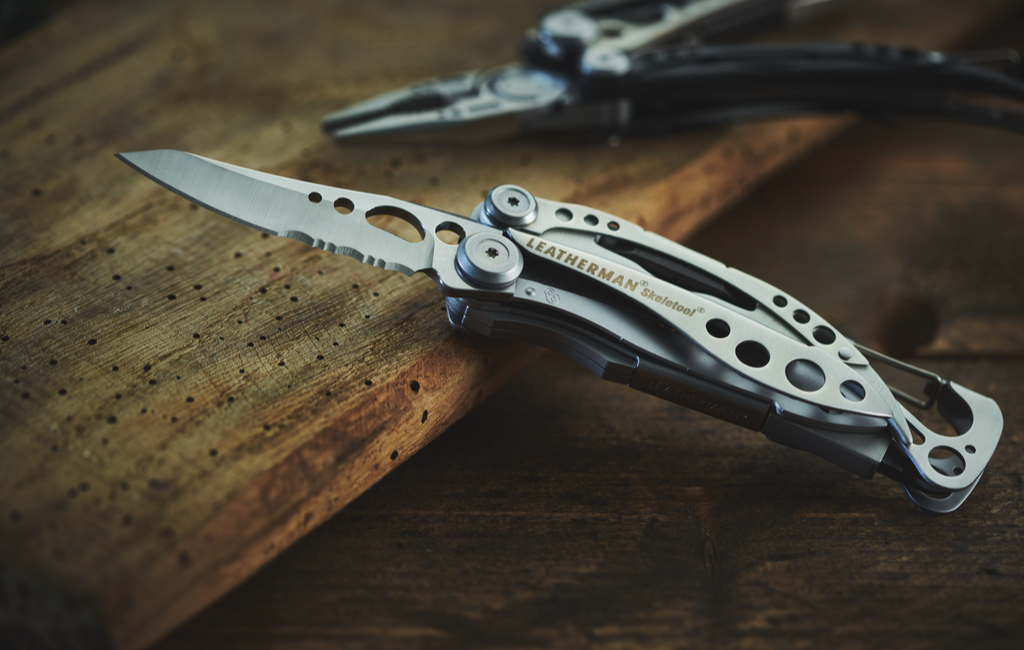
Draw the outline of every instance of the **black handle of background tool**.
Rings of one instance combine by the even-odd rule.
[[[721,109],[761,111],[770,115],[788,112],[856,110],[871,115],[904,113],[973,122],[1024,132],[1024,114],[963,102],[956,96],[962,93],[992,95],[1024,102],[1024,82],[1009,75],[953,57],[918,50],[862,44],[825,44],[672,47],[634,56],[632,72],[618,79],[580,78],[580,91],[587,101],[629,97],[632,107],[633,131],[657,130],[715,121],[713,111]]]
[[[1014,77],[952,57],[918,50],[865,44],[824,43],[789,45],[729,45],[663,48],[634,56],[630,74],[617,79],[581,79],[581,88],[590,99],[604,96],[655,97],[721,90],[768,97],[772,88],[831,86],[854,87],[859,89],[936,90],[992,94],[1024,101],[1024,83]]]

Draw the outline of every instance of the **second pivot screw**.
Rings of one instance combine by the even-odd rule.
[[[521,227],[531,224],[536,220],[538,211],[536,199],[531,193],[519,186],[507,184],[495,187],[489,191],[483,204],[479,220],[498,227]]]

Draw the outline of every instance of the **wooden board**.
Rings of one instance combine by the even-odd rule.
[[[157,650],[269,647],[307,648],[749,648],[755,650],[806,648],[1018,649],[1024,645],[1024,553],[1019,532],[1024,524],[1024,339],[1023,259],[1017,252],[1024,241],[1024,190],[1015,171],[1024,167],[1024,139],[992,130],[921,122],[898,127],[859,126],[779,176],[689,240],[690,245],[782,286],[824,312],[843,331],[876,345],[918,337],[915,362],[992,397],[1003,407],[1004,438],[977,489],[957,513],[937,517],[914,508],[897,484],[881,476],[867,482],[819,459],[769,442],[764,437],[595,378],[581,368],[552,355],[536,362],[423,451],[229,595],[169,636]],[[893,309],[883,321],[872,306],[894,295],[926,299],[937,325],[931,341],[921,341],[922,320],[913,310]]]
[[[318,132],[318,118],[332,109],[423,77],[507,61],[522,29],[553,3],[525,2],[504,6],[453,0],[430,4],[394,2],[347,6],[322,3],[155,2],[137,6],[111,2],[71,4],[41,29],[0,51],[0,297],[0,594],[0,629],[11,638],[63,646],[136,648],[150,643],[232,587],[371,486],[485,398],[536,353],[530,348],[453,334],[445,323],[440,297],[428,280],[389,274],[289,242],[268,238],[201,211],[133,173],[112,158],[115,152],[171,146],[274,173],[391,195],[466,215],[489,187],[506,181],[525,185],[541,196],[590,203],[679,239],[757,183],[850,124],[848,117],[789,120],[603,146],[559,139],[523,139],[479,147],[337,148]],[[999,15],[1006,2],[905,2],[866,2],[852,13],[797,33],[951,47]]]

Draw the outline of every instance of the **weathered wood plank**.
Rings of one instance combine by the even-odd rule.
[[[544,196],[592,203],[680,238],[777,169],[848,125],[849,118],[802,119],[625,143],[615,148],[561,140],[527,139],[471,148],[334,148],[318,131],[319,116],[341,105],[426,76],[506,61],[520,33],[550,2],[524,2],[501,7],[452,0],[437,4],[395,2],[343,7],[314,2],[278,5],[229,2],[79,3],[0,53],[0,210],[0,422],[0,550],[5,624],[16,634],[66,635],[64,641],[129,648],[147,644],[227,590],[405,460],[496,388],[534,353],[526,348],[454,335],[445,324],[439,297],[425,278],[403,278],[256,233],[201,212],[126,169],[111,156],[118,151],[170,146],[272,172],[406,198],[465,215],[491,185],[516,181]],[[820,33],[945,47],[984,24],[1005,2],[941,3],[945,18],[915,16],[925,2],[907,0],[883,11],[819,27]]]

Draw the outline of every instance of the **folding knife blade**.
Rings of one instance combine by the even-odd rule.
[[[497,229],[448,213],[389,197],[290,179],[240,167],[175,150],[155,150],[117,154],[119,158],[144,175],[170,190],[218,214],[264,232],[293,239],[330,252],[345,255],[367,264],[410,275],[421,271],[432,277],[445,295],[481,296],[481,290],[467,283],[458,273],[455,259],[457,246],[438,235],[449,232],[461,239],[478,233],[501,234]],[[367,221],[377,216],[395,217],[411,225],[419,236],[419,241],[409,241]]]

